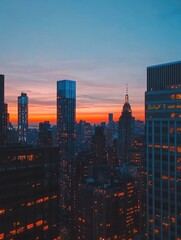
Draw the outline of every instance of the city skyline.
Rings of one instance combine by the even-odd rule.
[[[126,83],[128,83],[130,100],[135,118],[144,120],[144,93],[146,89],[146,67],[154,64],[179,60],[181,55],[180,45],[181,35],[179,28],[181,4],[179,1],[158,1],[146,2],[141,0],[136,4],[132,1],[127,2],[119,1],[91,1],[61,2],[56,0],[52,3],[41,1],[22,2],[16,1],[1,1],[0,6],[3,10],[0,18],[1,24],[0,29],[1,33],[0,48],[1,53],[0,66],[0,73],[5,75],[5,100],[8,104],[8,110],[10,114],[10,119],[13,123],[17,123],[17,97],[22,92],[26,92],[29,97],[29,118],[30,124],[47,120],[52,123],[56,123],[56,80],[61,79],[75,79],[77,83],[77,120],[83,119],[92,122],[108,121],[108,112],[113,112],[115,121],[120,115],[126,89]]]

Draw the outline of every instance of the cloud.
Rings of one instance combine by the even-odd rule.
[[[2,67],[3,72],[6,76],[6,84],[5,82],[6,90],[6,101],[9,105],[9,110],[13,118],[17,118],[17,98],[22,91],[27,93],[29,98],[29,106],[31,115],[34,120],[36,116],[47,114],[56,115],[56,84],[57,80],[66,79],[73,79],[77,81],[77,114],[82,113],[86,111],[91,113],[100,111],[101,112],[121,112],[122,106],[124,103],[124,99],[126,83],[132,82],[129,86],[129,93],[132,106],[143,104],[144,96],[144,87],[140,88],[141,84],[137,83],[137,79],[143,78],[135,67],[131,67],[127,68],[123,63],[120,68],[120,64],[116,63],[111,65],[104,63],[99,64],[95,61],[92,61],[85,63],[81,61],[61,61],[59,62],[46,62],[30,64],[20,63],[16,62],[4,63]],[[134,76],[135,81],[131,80]]]

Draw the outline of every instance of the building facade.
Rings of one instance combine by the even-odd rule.
[[[6,112],[7,108],[7,104],[4,103],[4,77],[5,79],[4,75],[1,75],[0,73],[0,145],[5,144],[7,139],[7,110]]]
[[[43,121],[45,122],[40,122],[39,124],[39,128],[38,141],[39,145],[45,145],[43,146],[48,145],[46,146],[51,145],[52,145],[52,135],[51,126],[49,122],[50,121]]]
[[[175,239],[181,239],[181,157],[181,61],[153,66],[147,68],[147,90],[145,94],[146,132],[146,149],[147,171],[147,183],[148,187],[147,202],[147,226],[148,239],[170,240]]]
[[[59,205],[59,167],[58,148],[47,148],[19,147],[4,148],[0,150],[1,159],[0,162],[0,170],[1,174],[0,181],[0,189],[2,194],[0,196],[0,239],[3,240],[18,239],[39,240],[43,239],[48,240],[60,240],[60,212],[58,211]]]
[[[18,97],[18,136],[19,142],[24,143],[26,143],[27,139],[28,123],[28,98],[26,93],[21,93],[21,96]]]
[[[74,150],[75,146],[75,128],[76,106],[76,82],[71,80],[61,80],[57,82],[57,125],[58,143],[61,155],[60,162],[60,169],[61,175],[60,181],[61,189],[60,193],[61,203],[60,202],[62,220],[63,224],[71,231],[72,227],[73,214],[74,202],[74,186],[75,164]]]

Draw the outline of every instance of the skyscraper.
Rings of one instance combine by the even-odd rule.
[[[4,142],[4,75],[0,75],[0,144],[4,144],[5,140]]]
[[[181,61],[176,62],[147,67],[147,90],[145,94],[146,128],[146,149],[147,171],[147,182],[148,186],[147,203],[147,225],[148,239],[155,239],[166,240],[181,239],[181,158]]]
[[[0,170],[1,174],[0,181],[0,191],[4,193],[0,195],[0,240],[11,239],[27,239],[32,240],[39,239],[49,240],[56,239],[56,240],[60,239],[59,235],[60,227],[59,225],[60,211],[58,211],[59,205],[59,158],[58,160],[59,151],[57,147],[50,147],[17,147],[16,146],[0,149]]]
[[[122,114],[119,119],[118,126],[118,156],[121,162],[121,163],[128,164],[130,163],[129,150],[131,146],[131,143],[134,132],[134,117],[132,117],[132,113],[131,106],[129,102],[128,92],[127,94],[126,92],[125,98],[125,102],[123,106]]]
[[[26,142],[27,138],[28,122],[28,99],[27,94],[22,92],[21,94],[22,95],[18,97],[18,128],[19,142],[24,143]]]
[[[49,122],[50,121],[43,121],[45,122],[40,122],[39,125],[39,139],[38,141],[40,145],[52,145],[52,137],[51,126]]]
[[[61,80],[57,82],[57,128],[58,140],[60,151],[60,165],[61,177],[60,181],[61,189],[60,195],[61,200],[62,220],[68,228],[72,229],[72,223],[71,219],[73,219],[72,215],[74,202],[74,178],[75,170],[74,159],[75,161],[74,154],[75,132],[76,103],[76,82],[71,80]]]

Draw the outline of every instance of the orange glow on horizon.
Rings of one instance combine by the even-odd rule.
[[[92,123],[108,122],[108,115],[109,113],[113,113],[113,115],[114,121],[118,121],[120,116],[122,113],[122,106],[107,106],[102,107],[96,106],[95,105],[91,108],[85,108],[77,107],[76,118],[77,123],[78,121],[83,120]],[[40,106],[35,107],[33,106],[29,106],[29,125],[36,124],[36,125],[40,122],[48,121],[53,124],[56,124],[56,108],[52,106],[50,109],[43,108]],[[144,115],[144,106],[142,105],[140,106],[132,106],[132,114],[135,119],[138,119],[144,121],[145,116]],[[8,106],[8,111],[10,114],[10,120],[13,124],[17,125],[17,107],[14,105],[10,105],[12,106]]]

